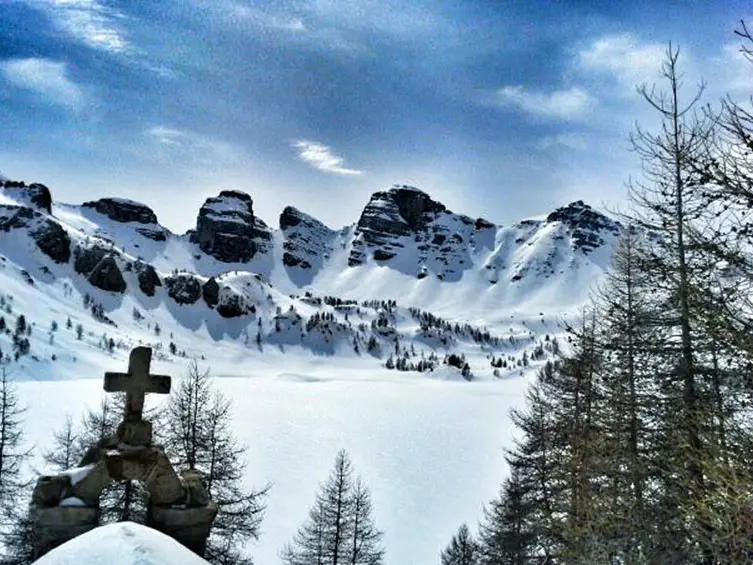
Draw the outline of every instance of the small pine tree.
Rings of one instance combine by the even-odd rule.
[[[441,552],[441,565],[478,565],[478,548],[476,542],[473,540],[468,527],[466,524],[462,524],[448,546]]]
[[[73,424],[72,418],[68,416],[62,429],[54,432],[52,448],[43,453],[43,457],[46,464],[55,472],[60,472],[75,467],[81,455],[81,451],[77,432]]]
[[[243,457],[245,448],[237,444],[230,431],[232,422],[231,402],[214,388],[209,371],[201,371],[194,360],[189,366],[189,373],[170,398],[166,415],[166,434],[163,439],[169,456],[177,468],[197,470],[201,473],[208,492],[218,506],[218,510],[204,556],[209,562],[217,565],[250,564],[250,560],[242,554],[243,545],[248,541],[258,539],[265,506],[264,500],[269,487],[256,491],[248,491],[243,487],[244,471]]]
[[[309,513],[309,517],[299,529],[293,540],[281,551],[281,559],[288,565],[381,565],[384,553],[381,543],[382,532],[375,528],[371,514],[372,507],[368,490],[360,478],[354,481],[351,463],[345,451],[341,450],[336,457],[335,465],[327,481],[323,484]]]

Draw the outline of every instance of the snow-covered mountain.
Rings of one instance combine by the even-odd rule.
[[[76,205],[57,203],[44,185],[0,182],[0,366],[17,380],[27,410],[26,437],[42,452],[68,414],[75,419],[101,399],[103,370],[124,370],[132,345],[152,345],[155,372],[180,377],[192,356],[219,377],[218,386],[233,400],[237,437],[248,449],[247,481],[256,486],[274,482],[259,544],[249,548],[258,563],[278,563],[277,553],[295,532],[339,448],[346,448],[373,491],[377,525],[385,530],[386,565],[432,565],[460,522],[474,523],[507,472],[501,449],[511,444],[513,432],[506,415],[523,401],[528,376],[560,347],[564,321],[577,317],[593,283],[603,275],[620,225],[579,201],[538,218],[504,226],[454,213],[419,190],[403,186],[374,194],[355,223],[337,230],[290,206],[284,209],[275,227],[256,216],[250,196],[229,190],[207,200],[198,213],[196,228],[183,235],[170,232],[146,205],[115,197]],[[40,457],[34,466],[45,469]]]
[[[77,205],[57,203],[45,185],[0,180],[0,279],[6,311],[14,302],[15,313],[6,323],[25,313],[30,323],[44,329],[33,334],[26,352],[14,341],[10,329],[0,339],[0,349],[17,362],[17,371],[34,378],[58,378],[52,324],[83,325],[84,332],[63,349],[70,354],[93,342],[108,354],[138,342],[149,343],[172,355],[204,353],[220,342],[259,355],[266,347],[303,349],[315,355],[351,355],[402,369],[437,369],[449,353],[486,359],[468,363],[475,376],[516,370],[523,361],[544,359],[545,336],[558,334],[562,316],[579,308],[608,264],[612,246],[621,225],[578,200],[545,216],[505,226],[455,213],[416,188],[401,185],[373,194],[355,224],[335,230],[293,207],[284,208],[274,229],[254,214],[252,197],[239,191],[224,191],[205,202],[198,213],[195,229],[179,235],[160,225],[156,214],[144,204],[119,198],[105,198]],[[196,343],[197,331],[208,339]],[[39,303],[50,305],[40,313]]]

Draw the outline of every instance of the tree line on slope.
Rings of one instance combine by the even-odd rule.
[[[572,329],[572,350],[539,374],[528,392],[526,407],[511,414],[521,436],[514,448],[506,453],[511,473],[483,514],[477,541],[463,525],[440,557],[443,565],[575,565],[600,563],[634,565],[740,565],[753,562],[753,338],[753,255],[753,113],[727,98],[719,111],[697,107],[698,96],[683,104],[677,50],[670,44],[661,70],[669,90],[638,89],[662,121],[657,133],[637,129],[632,143],[643,164],[644,180],[630,187],[635,210],[626,217],[627,228],[614,254],[612,274],[596,295],[580,327]],[[751,58],[753,40],[743,24],[744,52]]]

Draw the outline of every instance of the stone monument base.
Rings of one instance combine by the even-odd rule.
[[[53,507],[33,507],[31,513],[35,535],[34,543],[35,551],[35,558],[40,556],[75,537],[98,527],[99,509],[86,506],[55,506]]]
[[[210,501],[207,505],[194,507],[160,506],[150,506],[148,510],[147,525],[171,537],[198,555],[203,555],[213,522],[218,510],[216,504]]]

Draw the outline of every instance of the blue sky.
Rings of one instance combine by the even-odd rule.
[[[0,171],[9,178],[44,182],[58,200],[76,202],[114,194],[142,201],[154,207],[162,223],[180,232],[192,226],[203,199],[227,187],[249,191],[260,216],[274,226],[283,207],[290,203],[335,227],[354,222],[370,194],[396,183],[417,185],[457,211],[503,223],[542,213],[579,198],[598,206],[618,206],[625,199],[625,182],[640,170],[627,140],[635,121],[650,125],[652,116],[635,92],[635,84],[654,81],[668,40],[680,45],[689,88],[703,77],[708,83],[706,100],[713,103],[726,93],[739,97],[753,95],[753,64],[743,61],[733,32],[739,20],[753,15],[746,1],[509,1],[301,0],[281,1],[203,0],[111,2],[103,0],[0,0]]]

